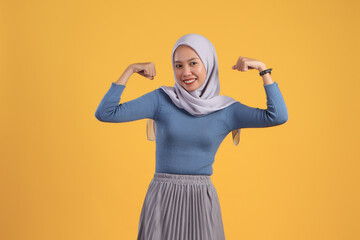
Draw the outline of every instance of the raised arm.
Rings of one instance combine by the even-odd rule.
[[[263,109],[250,107],[238,102],[231,105],[227,110],[227,120],[230,131],[241,128],[256,128],[276,126],[285,123],[288,119],[288,114],[286,105],[284,99],[278,86],[278,83],[273,81],[269,73],[264,73],[262,77],[267,98],[267,109]],[[247,71],[250,69],[255,69],[261,72],[267,69],[265,64],[256,59],[241,57],[239,57],[237,64],[232,67],[234,70]]]
[[[123,74],[116,83],[112,82],[110,88],[101,101],[95,112],[95,116],[99,121],[108,122],[127,122],[147,118],[156,119],[159,106],[158,88],[137,98],[130,101],[125,102],[119,104],[122,94],[126,86],[125,85],[128,79],[134,71],[133,67],[128,67]],[[155,76],[154,72],[149,74],[144,71],[138,71],[138,73],[151,79]]]
[[[269,127],[279,125],[285,123],[288,119],[288,115],[287,108],[277,82],[273,82],[272,84],[264,85],[265,90],[267,98],[267,109],[263,109],[251,107],[245,105],[239,102],[233,104],[228,108],[227,117],[227,121],[230,129],[228,130],[230,131],[241,128],[254,128]]]

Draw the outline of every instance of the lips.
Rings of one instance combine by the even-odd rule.
[[[197,78],[189,78],[191,79],[186,79],[182,81],[187,85],[190,85],[194,83],[195,81],[196,83]]]

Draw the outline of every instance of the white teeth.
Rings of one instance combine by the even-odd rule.
[[[195,79],[191,80],[183,81],[186,83],[191,83],[195,81],[197,79]]]

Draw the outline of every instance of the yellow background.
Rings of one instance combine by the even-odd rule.
[[[241,72],[230,69],[240,56],[258,59],[273,69],[271,78],[278,83],[288,108],[289,118],[287,123],[277,127],[242,129],[240,145],[234,147],[230,134],[225,138],[216,155],[212,179],[220,199],[226,239],[267,240],[360,240],[359,143],[359,80],[359,1],[304,0],[302,1],[143,1],[103,1],[45,0],[1,1],[0,36],[1,157],[0,168],[0,239],[9,240],[136,239],[140,211],[147,189],[155,170],[155,143],[146,139],[146,119],[120,124],[99,122],[94,116],[96,108],[107,91],[130,63],[154,61],[157,73],[153,81],[136,74],[131,77],[120,101],[127,101],[138,97],[163,85],[174,86],[174,81],[171,63],[171,51],[177,39],[188,33],[202,34],[213,43],[217,51],[222,95],[228,95],[251,107],[266,108],[266,97],[262,80],[257,70]]]

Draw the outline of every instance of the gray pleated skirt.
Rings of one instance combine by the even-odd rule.
[[[155,173],[149,185],[142,208],[139,223],[137,240],[224,240],[225,238],[220,205],[218,195],[209,175],[184,175],[165,173]]]

